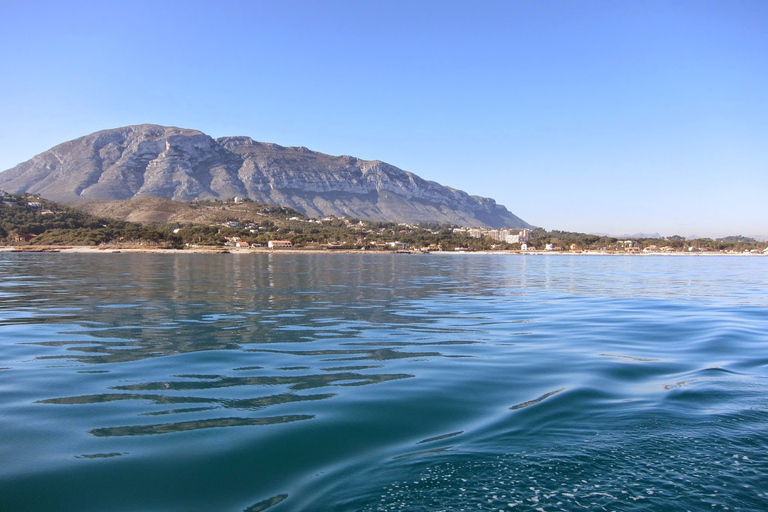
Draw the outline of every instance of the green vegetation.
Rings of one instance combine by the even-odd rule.
[[[739,243],[753,243],[757,241],[753,238],[740,235],[733,236],[729,236],[721,238],[715,239],[720,242]]]
[[[270,240],[288,240],[297,248],[357,249],[395,251],[403,248],[452,251],[521,250],[521,244],[504,242],[504,233],[499,230],[467,230],[457,226],[426,223],[415,225],[333,218],[311,219],[289,208],[259,204],[248,201],[247,213],[233,208],[231,201],[196,201],[189,204],[191,208],[217,208],[227,220],[213,224],[162,224],[146,225],[94,216],[29,194],[15,195],[0,192],[0,245],[82,245],[149,246],[175,248],[208,246],[219,247],[244,242],[252,246],[266,246]],[[735,252],[762,251],[767,245],[742,236],[728,237],[716,240],[708,239],[687,240],[680,236],[626,240],[603,236],[538,228],[530,231],[526,244],[529,249],[560,251],[660,252],[729,251]]]
[[[117,241],[124,243],[148,244],[166,246],[179,246],[181,241],[165,228],[158,226],[146,226],[117,220],[93,217],[87,214],[29,194],[15,195],[0,193],[0,243],[28,243],[38,245],[97,245]]]
[[[740,236],[731,236],[715,240],[708,238],[701,238],[689,240],[679,235],[674,235],[662,238],[647,238],[625,239],[580,233],[557,231],[549,231],[539,228],[531,231],[529,244],[540,250],[545,249],[548,244],[555,250],[579,250],[623,252],[738,252],[761,251],[767,247],[768,243],[761,243],[751,238]]]

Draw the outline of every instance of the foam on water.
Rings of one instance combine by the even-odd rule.
[[[457,460],[425,465],[413,479],[391,484],[380,490],[380,495],[350,506],[348,510],[385,511],[394,510],[423,511],[450,510],[455,511],[523,509],[532,510],[763,510],[768,502],[765,479],[768,463],[763,451],[756,447],[734,454],[705,437],[687,436],[672,432],[660,437],[654,428],[651,433],[641,430],[584,441],[580,444],[501,455],[486,459],[474,454],[470,457],[444,457]]]

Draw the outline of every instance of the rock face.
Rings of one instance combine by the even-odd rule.
[[[248,197],[259,202],[291,207],[312,217],[334,216],[410,223],[421,222],[452,223],[469,226],[508,227],[532,227],[492,199],[475,196],[429,181],[380,161],[367,161],[348,156],[331,156],[299,147],[285,147],[270,143],[257,142],[247,137],[225,137],[216,139],[196,130],[150,125],[137,125],[99,132],[61,144],[7,171],[0,173],[0,188],[12,193],[34,193],[51,200],[67,203],[158,197],[180,201]]]

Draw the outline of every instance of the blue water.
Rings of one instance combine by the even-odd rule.
[[[768,510],[768,257],[400,255],[3,254],[0,264],[0,511],[256,511],[699,510]]]

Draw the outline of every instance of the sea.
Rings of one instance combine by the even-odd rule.
[[[130,254],[0,253],[0,510],[10,512],[135,512],[436,511],[583,510],[634,511],[768,510],[768,258],[760,256],[657,256],[433,254]]]

